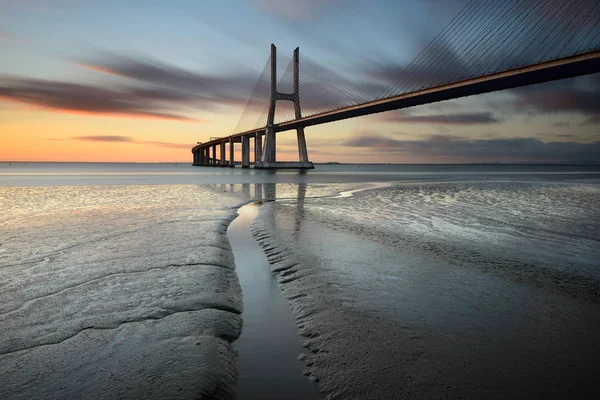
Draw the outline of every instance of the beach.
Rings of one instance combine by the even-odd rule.
[[[600,351],[599,296],[600,170],[596,167],[443,167],[329,166],[307,173],[190,167],[185,165],[112,165],[56,164],[48,174],[46,166],[2,166],[0,176],[1,227],[0,260],[0,398],[261,398],[260,393],[303,390],[316,398],[565,398],[592,398],[599,388],[593,375]],[[281,372],[293,384],[277,387],[270,368]],[[244,228],[231,224],[241,212]],[[286,328],[268,330],[281,319]],[[254,211],[239,211],[244,204]],[[262,248],[265,259],[255,253]]]
[[[600,321],[598,307],[598,287],[597,204],[598,188],[577,184],[493,182],[406,184],[356,193],[340,202],[338,198],[307,199],[300,210],[296,204],[283,202],[265,204],[253,226],[255,236],[264,248],[295,315],[307,350],[305,357],[308,372],[325,398],[379,399],[384,398],[594,398],[599,389],[594,376],[599,354]],[[564,196],[569,196],[570,212],[566,221]],[[576,197],[581,207],[574,208]]]
[[[0,397],[51,399],[86,398],[192,398],[200,394],[222,398],[234,398],[237,357],[231,343],[239,336],[242,324],[242,300],[232,252],[225,235],[228,224],[235,216],[235,201],[206,187],[163,186],[33,187],[0,189],[4,213],[2,217],[1,291]]]

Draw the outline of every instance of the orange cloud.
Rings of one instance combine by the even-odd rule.
[[[164,120],[184,122],[201,123],[206,121],[176,115],[156,113],[128,112],[106,112],[90,110],[72,110],[49,106],[35,104],[31,104],[25,101],[17,100],[4,96],[0,95],[0,99],[21,105],[28,109],[45,111],[69,115],[82,116],[112,117],[121,118],[143,119],[158,120]]]
[[[85,69],[93,71],[107,74],[121,77],[125,77],[127,76],[109,67],[85,63],[71,62],[71,64]]]
[[[89,136],[82,136],[66,138],[47,138],[44,140],[53,141],[74,141],[101,142],[108,143],[106,142],[146,145],[165,148],[173,148],[192,149],[193,144],[178,143],[157,141],[150,141],[138,140],[132,137],[116,135],[91,135]]]

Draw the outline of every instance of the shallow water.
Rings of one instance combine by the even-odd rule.
[[[320,397],[314,386],[302,374],[303,365],[298,359],[298,355],[305,351],[301,346],[301,338],[290,310],[288,303],[281,293],[275,276],[271,274],[266,257],[251,235],[250,225],[257,215],[260,204],[252,203],[238,209],[239,216],[233,221],[228,230],[228,236],[235,256],[237,273],[242,287],[244,308],[242,333],[235,343],[239,355],[238,364],[238,399],[319,399]]]
[[[581,180],[600,182],[600,166],[541,165],[316,165],[314,170],[306,171],[282,170],[257,170],[250,168],[195,167],[185,163],[159,164],[115,163],[0,163],[0,186],[53,186],[128,185],[140,184],[149,185],[245,184],[264,183],[304,183],[309,184],[396,181],[435,181],[508,179],[546,181]]]
[[[600,231],[600,185],[580,183],[521,182],[517,181],[404,184],[381,190],[365,192],[346,202],[324,199],[312,201],[310,211],[317,219],[327,224],[353,224],[372,236],[394,236],[404,246],[458,261],[487,263],[490,259],[501,260],[524,266],[533,264],[538,268],[552,269],[555,274],[573,274],[589,279],[600,280],[600,248],[598,238]]]

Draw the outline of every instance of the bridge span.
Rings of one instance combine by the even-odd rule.
[[[303,116],[300,98],[300,61],[299,48],[295,49],[291,65],[293,69],[293,93],[279,92],[277,86],[277,53],[275,45],[271,44],[270,67],[270,92],[267,117],[264,125],[224,137],[211,137],[208,142],[200,143],[192,149],[194,166],[236,166],[262,168],[314,168],[309,160],[304,129],[311,126],[389,111],[403,109],[458,98],[569,78],[600,72],[600,2],[582,3],[574,12],[567,7],[543,7],[543,2],[531,0],[509,0],[502,13],[494,14],[495,0],[482,0],[469,5],[444,29],[382,94],[373,100],[363,101]],[[277,161],[276,142],[277,134],[295,129],[298,146],[298,162]],[[277,101],[293,102],[293,118],[275,123],[275,110]],[[432,65],[436,67],[435,72],[445,78],[423,84],[415,83],[428,74],[426,70]],[[445,58],[445,42],[465,51],[454,58]],[[452,33],[466,26],[470,34],[455,38]],[[241,160],[235,160],[236,143],[241,143]],[[486,9],[489,16],[484,23],[480,21],[481,12]],[[253,164],[250,155],[251,143],[254,150]],[[409,90],[402,85],[412,80]],[[478,29],[471,30],[469,26],[477,24]]]
[[[244,168],[254,164],[256,168],[314,168],[308,160],[304,128],[311,126],[388,111],[406,108],[463,97],[590,74],[600,72],[600,51],[591,52],[501,72],[387,98],[318,114],[231,135],[227,137],[213,138],[209,142],[201,143],[193,148],[194,160],[193,164],[199,166],[231,166],[240,165]],[[276,162],[275,134],[296,129],[298,137],[299,162]],[[230,160],[234,160],[234,143],[242,143],[242,160],[231,165]],[[256,163],[250,163],[250,148],[249,143],[253,138]],[[272,44],[272,53],[277,51]],[[282,99],[271,99],[271,102]],[[298,48],[294,53],[298,55]],[[271,61],[275,63],[275,56]],[[262,143],[266,136],[266,142]],[[225,151],[228,145],[229,151]],[[225,157],[229,152],[229,158]]]

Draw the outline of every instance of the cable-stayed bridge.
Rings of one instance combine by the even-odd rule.
[[[600,72],[600,0],[565,1],[561,0],[471,0],[462,10],[418,55],[415,59],[394,76],[388,76],[389,82],[385,88],[345,78],[309,57],[303,56],[301,66],[299,50],[295,50],[292,59],[280,58],[287,67],[278,75],[276,47],[271,44],[271,54],[232,135],[214,138],[193,148],[193,164],[200,166],[236,166],[249,167],[252,163],[257,168],[313,168],[308,156],[304,129],[314,125],[468,96]],[[281,162],[277,160],[276,134],[295,129],[298,142],[299,162]],[[235,143],[241,143],[241,160],[235,160]],[[254,157],[249,153],[252,143]]]

